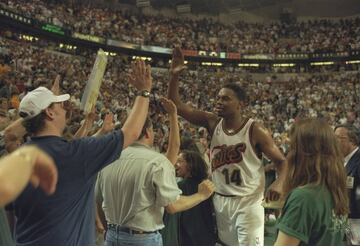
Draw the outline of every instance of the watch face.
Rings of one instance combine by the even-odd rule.
[[[145,90],[141,92],[141,96],[148,97],[150,96],[150,92]]]

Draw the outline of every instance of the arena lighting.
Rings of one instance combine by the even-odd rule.
[[[293,63],[284,63],[282,64],[274,64],[271,66],[276,67],[292,67],[296,65]]]
[[[309,64],[315,66],[329,65],[333,65],[335,63],[333,62],[313,62]]]
[[[62,44],[59,44],[59,47],[65,49],[70,50],[74,50],[78,48],[75,46],[64,44],[60,43]]]
[[[346,61],[346,64],[356,64],[360,63],[360,60],[355,60],[351,61]]]
[[[117,54],[116,53],[108,52],[103,52],[108,56],[116,56]]]
[[[223,63],[209,62],[202,62],[201,65],[206,66],[222,66],[223,64]]]
[[[188,60],[187,62],[185,59],[184,64],[188,64]],[[168,60],[170,61],[167,63],[171,64],[172,60]]]
[[[238,66],[241,67],[259,67],[259,64],[253,63],[239,63]]]
[[[22,35],[22,33],[19,37],[20,39],[28,41],[38,41],[39,39],[35,37],[28,35]]]
[[[149,57],[134,56],[132,58],[133,60],[138,59],[140,59],[146,61],[150,61],[153,59]]]

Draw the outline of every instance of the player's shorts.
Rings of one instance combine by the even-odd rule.
[[[225,244],[229,246],[264,246],[264,209],[261,205],[261,199],[250,199],[247,197],[226,197],[216,194],[215,193],[213,200],[216,216],[219,239]]]

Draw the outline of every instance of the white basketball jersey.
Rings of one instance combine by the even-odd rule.
[[[255,194],[262,199],[265,187],[265,175],[262,163],[252,148],[250,140],[251,127],[255,120],[250,119],[249,118],[245,125],[237,132],[232,135],[224,132],[223,125],[223,120],[222,118],[214,130],[210,147],[210,158],[212,169],[212,180],[216,187],[216,192],[225,195],[233,195],[242,197],[246,196],[250,196]]]

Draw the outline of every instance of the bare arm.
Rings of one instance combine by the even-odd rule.
[[[123,148],[125,148],[137,140],[140,135],[146,119],[148,113],[149,103],[149,98],[141,96],[136,96],[135,102],[129,115],[121,129],[124,135],[124,143]],[[132,74],[130,77],[130,83],[136,87],[136,89],[140,91],[145,90],[150,91],[152,87],[151,69],[149,65],[146,67],[144,61],[137,61],[132,68]]]
[[[97,231],[103,233],[107,226],[106,218],[103,210],[102,207],[103,198],[101,188],[100,181],[101,183],[101,171],[98,175],[97,180],[95,187],[95,196],[96,200],[95,204],[96,208],[96,219],[95,224]]]
[[[4,131],[4,135],[5,147],[6,149],[9,153],[17,149],[19,141],[20,142],[22,142],[22,140],[26,133],[27,133],[25,128],[24,128],[22,124],[23,120],[22,118],[19,118],[8,126]]]
[[[286,177],[286,168],[287,164],[284,156],[276,145],[270,134],[266,128],[256,122],[253,127],[253,138],[252,142],[253,146],[259,146],[261,151],[272,161],[276,170],[278,177],[276,181],[270,186],[266,195],[266,200],[275,201],[279,199],[283,195],[282,188],[283,183]]]
[[[61,79],[60,75],[57,75],[52,86],[51,91],[56,95],[60,95],[60,77]]]
[[[96,218],[95,222],[96,224],[96,228],[99,233],[104,233],[104,232],[106,229],[106,221],[104,213],[101,207],[101,205],[96,204]]]
[[[175,104],[178,110],[179,115],[183,117],[187,120],[193,124],[206,127],[210,133],[212,133],[218,120],[216,115],[211,113],[195,109],[186,104],[180,100],[179,91],[179,73],[185,69],[184,62],[184,58],[180,48],[176,47],[173,52],[172,62],[170,72],[170,80],[168,90],[168,98],[172,100]]]
[[[80,138],[85,137],[88,135],[89,131],[89,124],[85,119],[84,121],[79,128],[75,134],[74,133],[74,138],[76,139]]]
[[[180,196],[180,198],[176,201],[172,203],[165,207],[166,211],[171,214],[187,210],[195,206],[204,201],[210,197],[214,191],[215,187],[213,183],[209,180],[206,180],[199,184],[198,188],[198,192],[192,195],[188,196]]]
[[[40,186],[47,194],[51,194],[55,191],[57,180],[57,170],[53,161],[48,155],[36,147],[32,146],[26,146],[20,148],[16,151],[0,160],[0,207],[15,199],[27,185],[30,182],[36,187]]]
[[[279,231],[277,239],[274,245],[275,246],[298,246],[300,244],[300,240],[291,236],[290,236],[286,234],[281,231]]]
[[[85,116],[83,123],[74,135],[74,138],[78,139],[79,138],[86,137],[91,129],[93,125],[94,121],[96,117],[95,110],[95,108],[93,108],[91,112]]]
[[[168,114],[170,122],[170,126],[169,141],[168,148],[166,154],[165,154],[171,163],[175,165],[180,147],[180,138],[178,121],[177,116],[177,110],[175,105],[172,101],[165,98],[160,98],[162,105]]]

